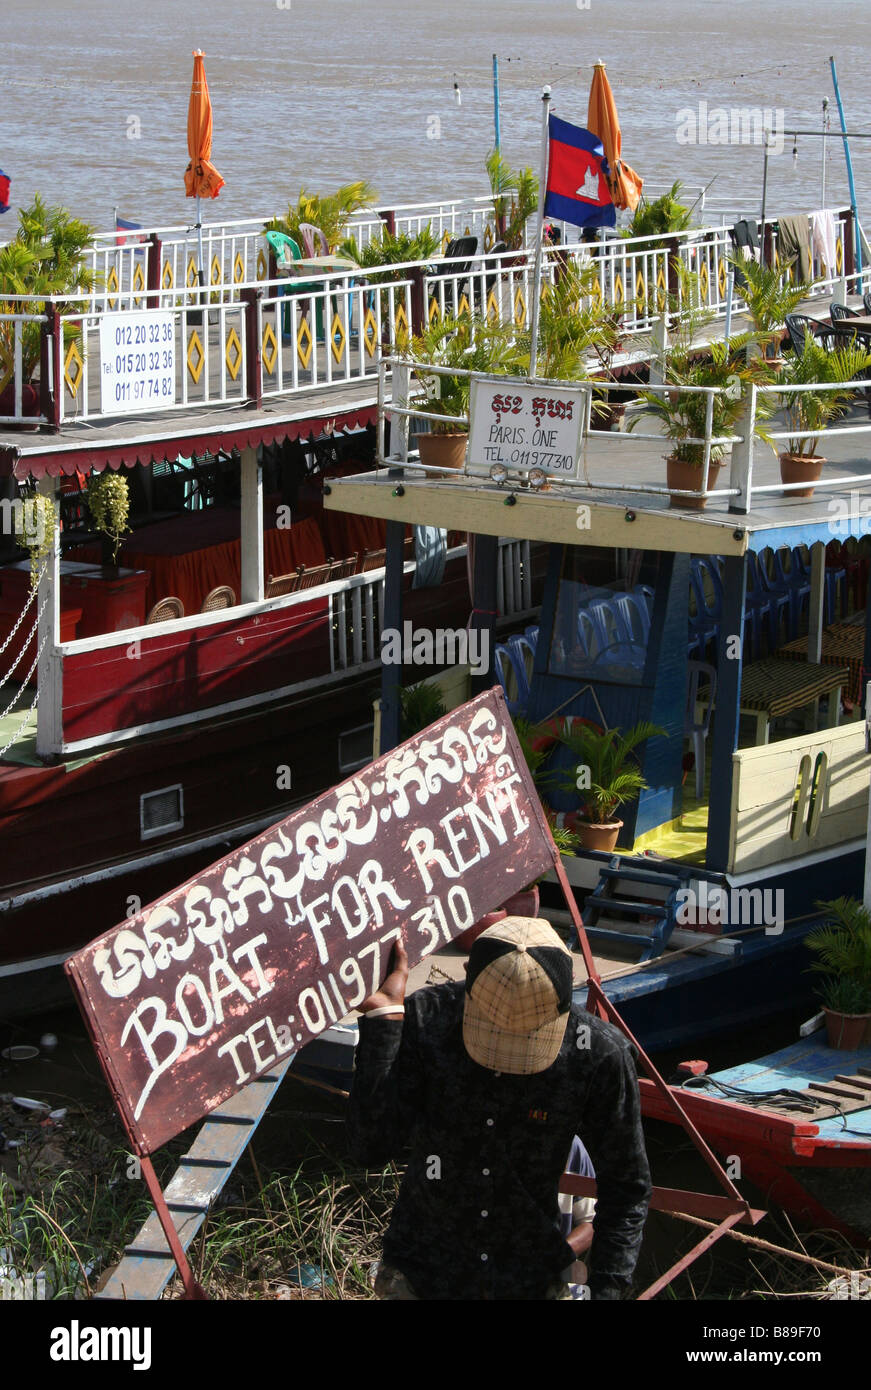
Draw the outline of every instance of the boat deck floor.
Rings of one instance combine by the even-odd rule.
[[[834,1081],[837,1077],[854,1075],[862,1068],[871,1071],[871,1045],[852,1051],[837,1050],[828,1046],[825,1031],[820,1031],[776,1053],[711,1074],[720,1084],[757,1094],[784,1089],[803,1092],[811,1081]],[[813,1119],[821,1138],[858,1143],[871,1140],[871,1107],[826,1119]],[[730,1093],[729,1099],[740,1100],[739,1096]],[[705,1094],[718,1094],[715,1089]]]

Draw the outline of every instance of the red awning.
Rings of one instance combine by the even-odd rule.
[[[219,450],[230,451],[323,434],[327,424],[334,433],[375,424],[378,409],[374,404],[340,412],[286,420],[282,422],[240,420],[233,425],[192,430],[190,416],[185,422],[186,428],[157,439],[143,440],[141,436],[131,440],[94,440],[92,432],[86,442],[60,440],[59,436],[44,436],[45,446],[32,435],[22,435],[21,446],[5,444],[0,447],[0,476],[12,476],[21,481],[31,477],[37,480],[46,476],[55,477],[93,470],[131,468],[193,455],[213,454]]]

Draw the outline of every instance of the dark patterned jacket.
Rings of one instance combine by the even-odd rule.
[[[640,1120],[639,1094],[632,1049],[617,1029],[573,1005],[559,1057],[547,1071],[530,1076],[507,1075],[481,1067],[466,1054],[462,1039],[464,983],[452,983],[421,989],[407,998],[405,1020],[362,1019],[349,1107],[350,1140],[358,1157],[372,1166],[403,1159],[403,1147],[410,1146],[408,1165],[384,1243],[384,1259],[403,1273],[421,1299],[541,1298],[575,1256],[559,1231],[558,1186],[575,1133],[583,1140],[596,1170],[598,1191],[589,1281],[592,1298],[619,1298],[628,1286],[637,1260],[650,1193],[650,1179]]]

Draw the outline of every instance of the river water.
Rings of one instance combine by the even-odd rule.
[[[213,159],[227,183],[206,219],[255,217],[282,209],[301,187],[327,192],[338,183],[363,176],[373,182],[382,204],[488,192],[483,160],[493,141],[492,55],[500,55],[502,146],[511,163],[538,165],[541,83],[552,84],[555,112],[583,126],[593,61],[605,60],[617,100],[627,161],[653,184],[708,184],[708,203],[735,212],[759,211],[763,163],[761,146],[678,143],[679,112],[698,109],[769,108],[785,149],[771,160],[769,207],[774,212],[820,205],[820,140],[799,136],[797,165],[791,157],[793,128],[820,128],[824,96],[837,122],[828,57],[835,54],[850,129],[871,134],[868,58],[871,22],[868,0],[645,0],[446,0],[428,6],[409,0],[223,0],[151,0],[147,5],[129,0],[4,0],[1,75],[0,166],[12,176],[13,207],[28,201],[35,189],[105,229],[114,212],[148,224],[193,221],[181,180],[187,160],[186,119],[194,46],[203,47],[214,110]],[[842,142],[829,140],[828,205],[848,200]],[[871,149],[866,139],[853,142],[860,211],[871,180]],[[0,224],[0,237],[12,232],[12,212]]]

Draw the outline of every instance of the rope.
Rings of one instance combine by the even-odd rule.
[[[815,1111],[819,1106],[830,1107],[833,1113],[828,1119],[841,1118],[842,1132],[861,1133],[867,1137],[867,1131],[854,1131],[847,1124],[847,1115],[840,1104],[834,1099],[817,1098],[808,1092],[782,1088],[754,1093],[707,1075],[688,1077],[680,1086],[688,1091],[701,1090],[709,1087],[720,1092],[728,1099],[734,1099],[749,1107],[774,1108],[782,1111],[802,1113],[812,1120],[814,1112],[808,1113],[810,1103]]]

